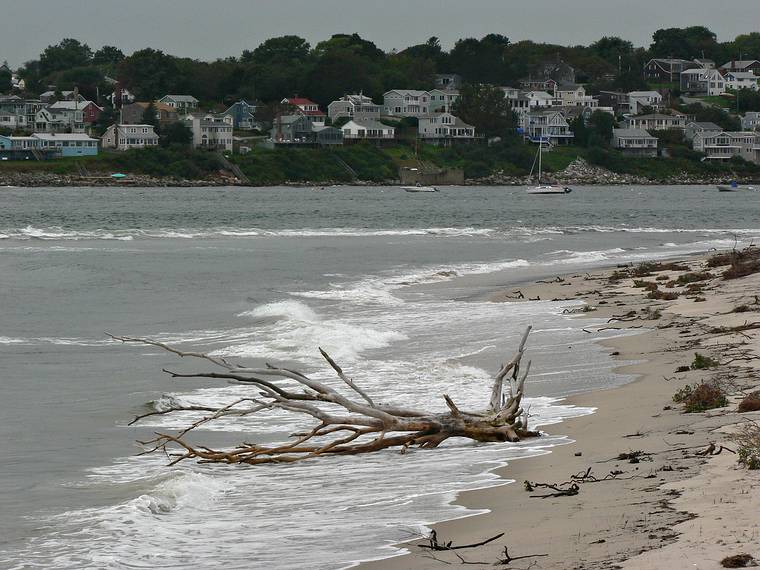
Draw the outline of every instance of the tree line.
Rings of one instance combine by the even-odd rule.
[[[637,89],[647,87],[642,78],[643,65],[652,57],[709,58],[721,64],[732,59],[760,59],[760,32],[737,36],[733,41],[719,42],[715,34],[703,26],[656,30],[649,48],[639,47],[618,37],[604,37],[586,46],[566,46],[528,41],[513,42],[501,34],[461,39],[447,52],[436,37],[399,51],[386,52],[357,34],[337,34],[313,46],[301,37],[289,35],[268,39],[253,49],[243,51],[240,56],[206,61],[174,56],[152,48],[145,48],[126,56],[118,47],[108,46],[95,50],[79,40],[68,38],[46,48],[37,59],[27,62],[19,71],[30,94],[38,94],[49,89],[68,90],[76,86],[84,96],[94,100],[114,89],[106,78],[116,79],[141,100],[151,100],[169,93],[192,94],[205,104],[227,104],[240,99],[270,103],[295,95],[307,96],[323,106],[349,92],[362,92],[378,101],[384,92],[392,88],[429,89],[436,73],[455,73],[471,84],[515,85],[537,65],[549,61],[563,61],[576,68],[578,81],[591,84],[591,89]]]

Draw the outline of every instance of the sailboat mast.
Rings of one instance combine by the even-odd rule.
[[[539,140],[539,148],[538,155],[539,153],[538,166],[538,182],[539,186],[541,184],[542,176],[542,144],[543,140],[542,136]]]

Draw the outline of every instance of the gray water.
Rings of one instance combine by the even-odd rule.
[[[509,355],[526,323],[536,327],[530,346],[534,365],[530,388],[536,421],[545,424],[586,411],[565,408],[555,398],[623,383],[604,351],[579,329],[589,323],[561,315],[569,303],[486,303],[486,293],[521,280],[616,263],[728,247],[760,237],[760,200],[754,194],[720,194],[712,187],[579,188],[569,196],[526,196],[520,188],[447,188],[438,195],[406,194],[396,189],[340,187],[324,189],[0,189],[0,545],[0,568],[77,568],[172,567],[298,567],[306,555],[318,568],[336,568],[356,560],[393,554],[384,545],[403,537],[406,529],[465,513],[448,504],[458,490],[497,483],[488,470],[522,456],[544,452],[561,438],[496,447],[456,442],[437,452],[309,462],[282,468],[221,468],[186,464],[167,470],[162,456],[138,457],[135,442],[159,428],[179,428],[194,417],[156,419],[138,427],[125,427],[132,415],[173,402],[225,402],[243,388],[194,380],[174,381],[159,373],[163,366],[188,366],[156,351],[109,342],[103,332],[155,337],[183,346],[260,361],[289,362],[328,380],[315,349],[325,347],[370,391],[384,398],[439,409],[444,391],[471,408],[483,405],[488,379],[499,359]],[[272,413],[260,419],[229,421],[197,436],[220,446],[256,435],[276,440],[304,424]],[[353,537],[336,550],[334,538],[348,527]],[[419,468],[432,474],[424,483],[412,475]],[[562,366],[552,356],[563,351]]]

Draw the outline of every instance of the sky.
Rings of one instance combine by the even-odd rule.
[[[481,37],[489,33],[500,33],[515,41],[528,39],[565,45],[588,44],[605,35],[616,35],[642,46],[648,46],[653,32],[660,28],[705,25],[718,34],[719,41],[729,41],[739,34],[760,30],[760,0],[634,0],[220,0],[163,0],[60,0],[54,3],[47,0],[0,0],[0,61],[7,60],[14,68],[35,57],[48,45],[57,43],[65,37],[74,37],[96,49],[104,45],[115,45],[127,54],[145,47],[152,47],[172,54],[205,60],[238,55],[245,49],[253,49],[267,38],[288,34],[304,36],[312,45],[337,33],[357,33],[385,50],[402,49],[436,35],[447,50],[460,37]]]

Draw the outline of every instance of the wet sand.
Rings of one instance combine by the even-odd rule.
[[[711,443],[737,449],[727,436],[744,417],[760,418],[760,412],[738,414],[735,410],[743,394],[760,388],[760,330],[718,335],[713,329],[760,321],[760,312],[731,313],[737,305],[756,303],[755,293],[760,291],[760,274],[729,281],[716,278],[704,282],[704,291],[686,295],[685,287],[659,288],[683,293],[676,301],[649,300],[644,290],[632,287],[632,279],[610,282],[611,270],[563,276],[550,283],[532,283],[510,288],[494,297],[494,301],[513,300],[517,290],[530,299],[583,299],[593,311],[587,315],[611,319],[629,314],[628,321],[613,320],[606,326],[643,329],[641,334],[604,341],[614,358],[637,364],[623,366],[617,371],[638,376],[635,381],[619,388],[568,397],[567,403],[598,408],[593,415],[571,419],[547,429],[548,433],[567,435],[576,442],[553,449],[550,454],[516,461],[496,472],[516,483],[461,494],[456,502],[476,510],[489,509],[489,513],[434,525],[440,543],[451,541],[454,546],[477,543],[503,532],[504,536],[481,547],[435,553],[418,546],[425,540],[405,544],[410,554],[361,565],[368,569],[425,569],[473,563],[493,565],[508,556],[547,555],[513,560],[507,568],[562,569],[602,569],[721,568],[721,558],[746,552],[760,559],[760,472],[738,467],[735,454],[701,455]],[[705,412],[687,414],[672,399],[675,392],[686,385],[717,378],[728,388],[730,405]],[[554,491],[540,487],[527,492],[523,481],[558,484],[588,472],[576,495],[539,498]],[[720,360],[718,368],[675,373],[677,367],[691,365],[696,351]],[[695,271],[705,270],[704,257],[684,260]],[[669,270],[644,278],[652,282],[660,274],[674,280],[684,272]],[[621,453],[645,452],[635,460],[618,459]],[[741,354],[752,359],[731,361]],[[590,335],[600,327],[588,327]],[[530,379],[525,388],[530,396]]]

